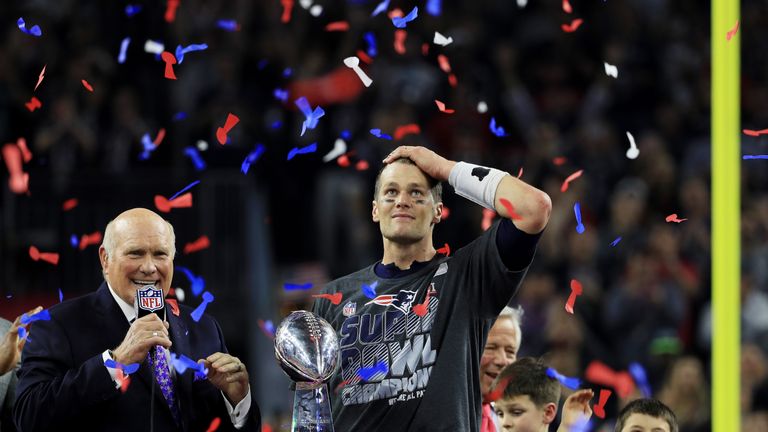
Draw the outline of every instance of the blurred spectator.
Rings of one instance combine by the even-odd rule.
[[[701,361],[694,357],[684,356],[675,361],[669,371],[667,379],[658,394],[658,399],[671,408],[677,417],[681,432],[694,432],[710,430],[709,419],[710,404],[708,394],[709,385],[705,377]]]

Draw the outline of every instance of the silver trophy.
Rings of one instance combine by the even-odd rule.
[[[292,432],[334,432],[328,389],[325,382],[329,380],[335,370],[339,351],[339,342],[335,331],[327,321],[310,312],[301,310],[293,312],[281,322],[275,333],[275,355],[284,372],[296,383],[292,420]]]

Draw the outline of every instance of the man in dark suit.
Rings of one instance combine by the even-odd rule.
[[[81,430],[129,431],[144,430],[164,430],[205,431],[216,417],[220,422],[219,430],[260,430],[259,408],[252,403],[247,370],[239,359],[228,354],[220,327],[214,319],[204,314],[197,323],[190,317],[191,309],[182,305],[177,309],[168,307],[165,322],[154,313],[136,319],[135,298],[137,289],[151,284],[167,295],[172,281],[175,236],[171,225],[153,212],[145,209],[134,209],[124,212],[108,224],[99,253],[105,281],[96,292],[50,307],[50,321],[37,321],[31,326],[30,339],[23,351],[14,415],[19,431]],[[182,373],[173,369],[170,352],[200,360],[208,370],[207,379],[197,380],[190,371]],[[120,372],[108,359],[123,365],[140,364],[139,370],[131,376],[129,385],[125,386]]]

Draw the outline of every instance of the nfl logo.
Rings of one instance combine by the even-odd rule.
[[[348,317],[355,314],[356,312],[356,302],[348,302],[343,308],[343,315],[347,317]]]
[[[159,310],[163,308],[163,298],[162,291],[151,285],[148,285],[138,291],[138,305],[140,309],[151,312]]]

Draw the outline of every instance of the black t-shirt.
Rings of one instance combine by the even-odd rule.
[[[343,293],[343,301],[337,306],[324,299],[315,300],[313,312],[324,318],[337,330],[340,343],[339,365],[329,384],[335,430],[340,431],[478,431],[481,412],[480,378],[479,373],[480,359],[489,329],[500,312],[516,292],[535,250],[534,240],[525,254],[517,253],[527,262],[517,271],[508,271],[500,255],[496,240],[499,227],[498,222],[476,240],[449,257],[437,256],[427,263],[415,263],[410,270],[400,271],[378,263],[327,284],[322,293]],[[361,370],[379,370],[372,374],[361,374]],[[365,296],[371,287],[376,297]],[[506,229],[513,225],[505,219]]]

